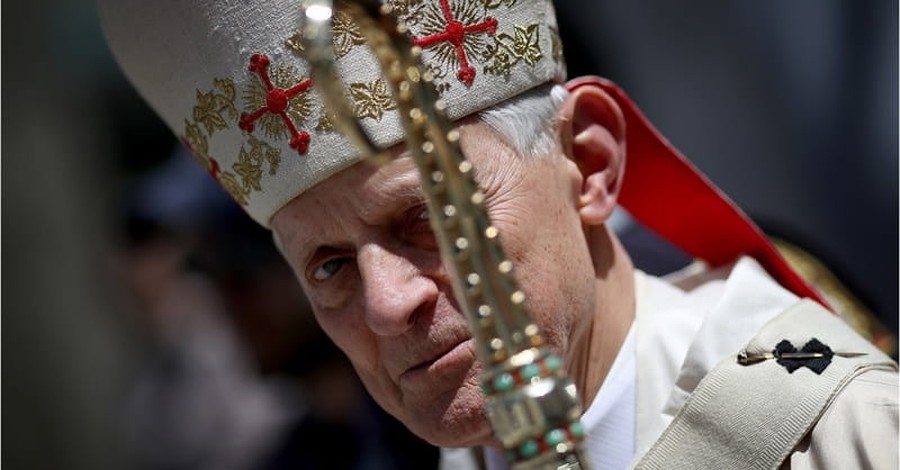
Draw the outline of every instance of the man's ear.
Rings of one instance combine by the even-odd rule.
[[[591,225],[598,225],[606,221],[611,215],[616,205],[625,166],[625,121],[620,107],[607,93],[598,86],[591,84],[583,84],[573,89],[558,113],[559,131],[564,150],[569,158],[576,164],[581,174],[582,182],[578,207],[583,223]]]

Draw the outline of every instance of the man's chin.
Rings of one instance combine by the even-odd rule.
[[[492,441],[491,429],[484,410],[484,397],[477,382],[467,381],[466,385],[457,389],[455,393],[442,397],[433,397],[429,403],[421,407],[407,406],[408,418],[405,422],[413,432],[431,444],[442,447],[469,447],[479,445],[489,445]]]

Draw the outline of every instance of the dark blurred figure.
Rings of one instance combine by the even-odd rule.
[[[136,309],[145,334],[147,363],[140,372],[128,400],[124,426],[138,468],[150,470],[249,469],[269,451],[270,443],[300,410],[300,403],[281,390],[284,385],[260,381],[251,353],[240,337],[239,329],[223,314],[228,310],[225,298],[208,276],[188,266],[202,230],[219,217],[215,212],[225,203],[207,176],[181,153],[134,179],[126,198],[122,268],[137,304]]]
[[[139,380],[130,401],[127,428],[141,467],[149,470],[204,469],[387,469],[437,468],[438,450],[417,438],[377,407],[362,387],[345,357],[318,328],[300,287],[274,246],[270,233],[253,222],[180,147],[175,156],[136,181],[127,200],[125,268],[146,325],[153,358]]]

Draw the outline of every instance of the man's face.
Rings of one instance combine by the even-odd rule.
[[[295,199],[273,217],[273,227],[282,243],[284,253],[302,283],[322,328],[348,356],[373,398],[421,437],[440,446],[465,446],[488,443],[490,429],[483,413],[484,400],[480,390],[480,367],[466,319],[456,302],[429,223],[413,160],[403,155],[380,169],[364,163],[340,172]],[[570,333],[587,321],[594,309],[594,273],[577,209],[581,178],[576,165],[556,152],[540,158],[517,156],[487,125],[475,122],[460,126],[462,151],[475,167],[477,180],[487,197],[489,213],[528,300],[529,307],[551,345],[564,357],[570,343]]]

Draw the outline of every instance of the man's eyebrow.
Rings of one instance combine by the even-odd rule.
[[[369,188],[374,197],[368,199],[361,208],[364,217],[374,215],[379,211],[395,206],[399,202],[409,202],[423,199],[418,171],[410,159],[409,164],[403,163],[393,168],[388,169],[389,173],[382,176],[375,181],[371,182]]]

